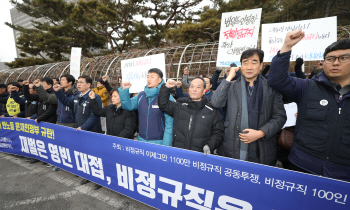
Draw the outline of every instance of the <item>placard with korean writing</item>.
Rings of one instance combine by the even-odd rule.
[[[208,154],[204,157],[203,153],[105,135],[75,129],[43,122],[36,123],[32,120],[16,118],[0,118],[0,152],[15,154],[33,158],[46,162],[110,189],[118,192],[158,209],[201,209],[208,210],[239,209],[243,210],[262,209],[269,209],[294,210],[298,209],[337,210],[350,210],[350,202],[348,198],[350,194],[350,183],[282,169]]]
[[[165,59],[165,55],[163,52],[162,54],[158,54],[154,55],[135,58],[121,61],[121,67],[123,82],[130,82],[132,85],[129,90],[130,93],[137,93],[143,91],[144,89],[147,84],[147,79],[148,71],[152,68],[157,68],[163,72],[163,78],[165,82],[166,80]]]
[[[327,18],[314,19],[306,20],[289,22],[266,24],[262,24],[262,36],[261,41],[262,49],[264,52],[264,62],[271,62],[273,58],[281,48],[284,42],[286,35],[288,32],[300,29],[305,32],[305,37],[298,43],[292,48],[291,61],[295,61],[299,56],[305,60],[303,61],[323,60],[323,54],[326,48],[331,44],[337,40],[337,17],[329,17]]]
[[[82,48],[76,47],[72,47],[71,50],[70,68],[70,74],[74,76],[76,80],[77,80],[80,75],[80,70],[81,52]]]
[[[222,14],[220,33],[219,39],[218,54],[216,66],[224,67],[225,66],[230,66],[231,63],[234,63],[238,66],[240,66],[240,57],[243,51],[252,48],[256,48],[258,39],[262,8],[247,10],[235,12],[223,13]]]

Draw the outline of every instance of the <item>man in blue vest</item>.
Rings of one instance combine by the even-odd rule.
[[[131,82],[123,82],[119,89],[119,93],[123,109],[130,111],[138,110],[139,120],[139,133],[138,140],[162,145],[171,146],[173,137],[172,139],[173,118],[163,112],[159,109],[158,102],[158,96],[161,85],[164,83],[163,79],[163,75],[162,71],[156,68],[153,68],[148,71],[147,80],[147,84],[144,90],[135,96],[130,99],[129,90],[131,86]],[[170,95],[170,100],[174,101],[173,97]]]
[[[335,42],[326,48],[324,54],[324,63],[323,67],[324,71],[317,74],[311,79],[298,79],[291,77],[288,73],[289,63],[292,52],[292,47],[298,43],[305,35],[301,29],[287,33],[284,43],[281,49],[273,59],[271,65],[268,80],[268,84],[273,88],[298,105],[298,114],[295,131],[294,139],[288,159],[291,163],[291,169],[343,180],[350,181],[350,93],[350,39],[346,39]]]

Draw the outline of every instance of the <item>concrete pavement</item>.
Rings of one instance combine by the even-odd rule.
[[[32,164],[25,162],[25,158],[4,153],[0,153],[0,209],[27,210],[43,209],[58,210],[84,210],[88,209],[129,210],[151,210],[155,209],[135,200],[113,191],[106,188],[102,188],[98,190],[93,189],[95,184],[91,182],[84,185],[80,185],[81,178],[63,170],[57,171],[53,171],[53,167],[48,168],[40,162]]]

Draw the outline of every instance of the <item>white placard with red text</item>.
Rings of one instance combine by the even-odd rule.
[[[228,66],[232,63],[236,63],[237,66],[240,66],[240,59],[242,52],[248,49],[257,47],[261,16],[262,8],[247,10],[235,12],[223,13],[222,15],[220,33],[218,50],[218,54],[216,66],[222,66],[220,67]]]

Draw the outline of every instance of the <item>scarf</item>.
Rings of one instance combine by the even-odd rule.
[[[257,130],[259,121],[260,111],[262,106],[263,92],[262,82],[258,76],[254,84],[250,97],[248,97],[247,89],[250,88],[242,74],[241,76],[242,103],[241,126],[241,133],[247,133],[242,131],[249,128]],[[259,162],[259,153],[258,142],[254,141],[253,143],[247,144],[240,142],[240,160],[246,160],[248,159],[253,162]]]

